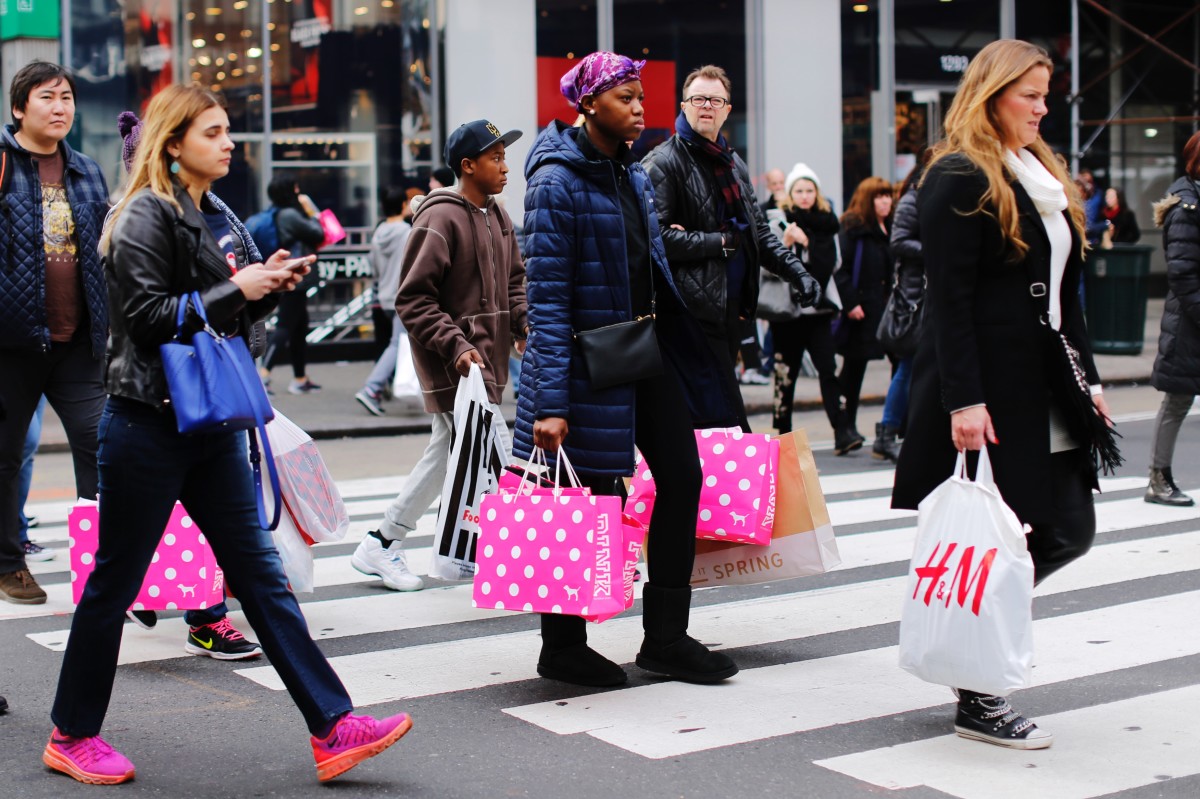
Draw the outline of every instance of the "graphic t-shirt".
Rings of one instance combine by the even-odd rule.
[[[64,158],[60,150],[53,155],[34,156],[33,161],[38,170],[42,193],[42,223],[45,257],[45,299],[48,325],[52,342],[66,342],[71,340],[85,316],[74,219],[64,185]]]
[[[237,273],[237,266],[236,255],[233,242],[233,233],[231,224],[223,212],[211,213],[204,212],[203,216],[209,228],[221,249],[232,274]]]

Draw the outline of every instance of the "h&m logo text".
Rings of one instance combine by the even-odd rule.
[[[972,593],[970,611],[978,616],[992,565],[998,551],[995,547],[985,552],[972,573],[975,551],[974,545],[963,548],[957,560],[949,585],[942,578],[951,570],[951,560],[958,547],[957,543],[948,543],[939,561],[935,562],[943,542],[938,542],[924,567],[916,566],[917,583],[912,598],[916,600],[924,580],[930,581],[922,599],[927,607],[935,598],[948,609],[955,599],[960,608],[965,607],[968,597]]]

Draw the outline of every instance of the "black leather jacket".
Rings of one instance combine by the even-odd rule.
[[[924,297],[926,281],[921,246],[919,220],[917,209],[917,190],[907,191],[900,199],[894,212],[890,242],[890,250],[895,266],[893,292],[910,306],[919,305]]]
[[[718,188],[709,170],[695,158],[689,145],[676,134],[649,152],[642,162],[653,184],[656,207],[668,260],[676,285],[693,315],[702,321],[725,322],[727,302],[727,259],[722,246],[721,221],[716,218]],[[798,259],[769,228],[762,210],[755,201],[748,168],[740,156],[734,154],[735,171],[741,189],[742,217],[750,221],[753,234],[748,237],[746,279],[742,292],[740,316],[753,319],[757,307],[759,267],[764,268],[793,283],[804,306],[813,306],[820,299],[820,286]],[[670,227],[674,224],[683,227],[682,231]]]
[[[176,185],[175,199],[183,209],[182,215],[166,201],[144,188],[132,197],[117,217],[105,259],[109,298],[110,336],[107,354],[106,387],[108,393],[158,406],[170,403],[158,347],[175,336],[178,304],[186,293],[199,290],[211,325],[229,335],[245,335],[253,322],[266,316],[278,302],[277,294],[249,304],[238,286],[230,280],[230,269],[205,220],[183,188]],[[198,316],[190,310],[185,321],[185,335],[203,327]],[[247,265],[247,254],[238,236],[233,237],[239,269]]]

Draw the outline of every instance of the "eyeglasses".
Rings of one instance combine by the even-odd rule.
[[[726,98],[697,95],[693,95],[684,99],[694,107],[701,108],[707,103],[715,110],[719,110],[727,106],[730,102]]]

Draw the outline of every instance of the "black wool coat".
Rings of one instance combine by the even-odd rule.
[[[848,222],[840,235],[842,265],[834,275],[843,308],[837,344],[838,353],[846,357],[871,360],[884,358],[885,352],[875,336],[891,291],[893,269],[889,249],[889,234],[876,224],[867,225]],[[850,320],[845,314],[857,306],[862,307],[866,318],[859,321]],[[855,260],[860,260],[858,281],[854,280]]]
[[[1150,383],[1160,391],[1181,394],[1200,395],[1200,192],[1194,182],[1184,176],[1171,186],[1165,199],[1155,204],[1155,221],[1163,230],[1163,241],[1167,265],[1168,291],[1162,320],[1157,354]]]
[[[952,473],[956,456],[951,436],[950,411],[980,404],[987,405],[999,443],[988,448],[999,493],[1023,523],[1050,522],[1053,511],[1049,410],[1051,400],[1036,307],[1031,298],[1031,277],[1044,284],[1050,280],[1050,242],[1035,205],[1024,189],[1014,180],[1022,237],[1030,249],[1018,262],[993,216],[975,211],[987,186],[985,175],[962,155],[939,160],[923,182],[917,200],[927,283],[925,329],[915,357],[907,437],[897,466],[892,506],[911,510]],[[1062,330],[1080,351],[1089,384],[1099,383],[1076,290],[1082,267],[1079,236],[1072,226],[1072,248],[1061,287]]]

